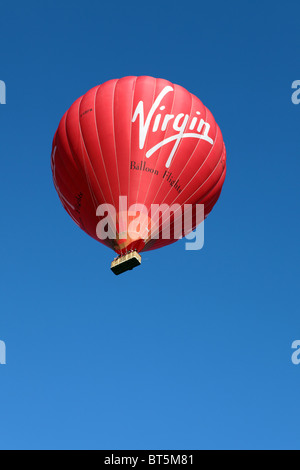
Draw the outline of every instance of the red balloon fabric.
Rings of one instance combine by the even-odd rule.
[[[212,115],[199,99],[182,87],[165,80],[143,76],[139,77],[126,77],[109,81],[92,89],[76,101],[64,115],[54,136],[52,152],[52,170],[55,187],[65,209],[76,223],[88,234],[120,254],[124,254],[130,250],[144,251],[155,249],[177,241],[173,236],[169,239],[147,237],[147,231],[134,238],[117,234],[115,238],[98,239],[97,228],[100,219],[98,207],[106,203],[115,207],[118,221],[122,218],[122,211],[119,206],[119,196],[127,197],[128,208],[134,204],[142,204],[150,211],[151,204],[179,204],[181,208],[186,204],[204,204],[206,218],[220,196],[226,173],[226,151],[221,132]],[[146,231],[151,217],[145,215],[143,223]],[[197,224],[193,217],[193,230]],[[156,230],[161,233],[161,225]],[[125,216],[130,220],[130,213]]]

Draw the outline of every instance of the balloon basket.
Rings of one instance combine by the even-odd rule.
[[[136,267],[141,265],[141,257],[137,251],[133,251],[122,256],[120,256],[112,262],[111,267],[112,272],[116,275],[119,275],[129,270],[131,270],[135,268]]]

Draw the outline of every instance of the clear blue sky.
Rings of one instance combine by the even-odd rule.
[[[0,366],[0,448],[163,449],[300,448],[300,368],[291,363],[291,343],[300,338],[299,279],[300,107],[291,103],[291,83],[300,78],[299,2],[243,1],[195,1],[110,2],[51,1],[3,2],[0,11],[0,77],[7,85],[7,106],[0,106],[1,209],[0,284],[1,294],[0,339],[7,343],[7,366]],[[198,252],[185,252],[183,241],[161,250],[144,254],[142,268],[117,278],[108,270],[114,253],[84,234],[65,213],[53,187],[50,168],[51,142],[61,116],[77,97],[106,80],[128,75],[148,75],[164,78],[181,85],[198,96],[213,113],[222,130],[228,151],[228,173],[222,196],[205,225],[205,248]]]

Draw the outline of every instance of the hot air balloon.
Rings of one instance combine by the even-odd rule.
[[[198,98],[182,87],[165,80],[146,76],[138,77],[131,76],[106,82],[92,89],[76,101],[64,115],[54,136],[51,161],[54,184],[62,204],[77,225],[89,235],[115,251],[118,256],[113,262],[111,268],[116,275],[141,264],[141,252],[160,248],[176,241],[179,237],[175,236],[176,214],[183,207],[194,208],[200,204],[204,209],[203,218],[207,217],[220,196],[226,173],[226,151],[221,132],[211,113]],[[162,208],[174,207],[178,208],[173,211],[168,224],[170,229],[167,237],[162,236],[164,219]],[[192,225],[189,230],[194,230],[199,222],[192,210]]]

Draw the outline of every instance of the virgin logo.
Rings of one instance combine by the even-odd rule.
[[[163,119],[161,112],[153,119],[154,115],[159,108],[160,112],[165,110],[165,106],[160,106],[163,99],[167,94],[174,91],[174,88],[170,86],[166,86],[161,92],[156,99],[150,110],[145,121],[144,102],[140,101],[137,106],[132,119],[133,124],[139,116],[139,147],[141,150],[145,147],[146,138],[151,126],[152,126],[152,132],[156,132],[159,128],[162,132],[166,130],[169,122],[173,121],[173,128],[177,133],[163,140],[147,151],[146,156],[149,159],[157,150],[173,141],[175,142],[172,150],[166,163],[166,168],[169,168],[171,164],[176,151],[180,143],[183,138],[193,138],[208,141],[212,146],[214,142],[213,139],[209,137],[210,124],[206,122],[200,117],[201,113],[197,111],[196,116],[192,118],[189,126],[190,115],[181,113],[176,116],[171,114],[166,114]],[[184,132],[187,130],[195,132]]]

